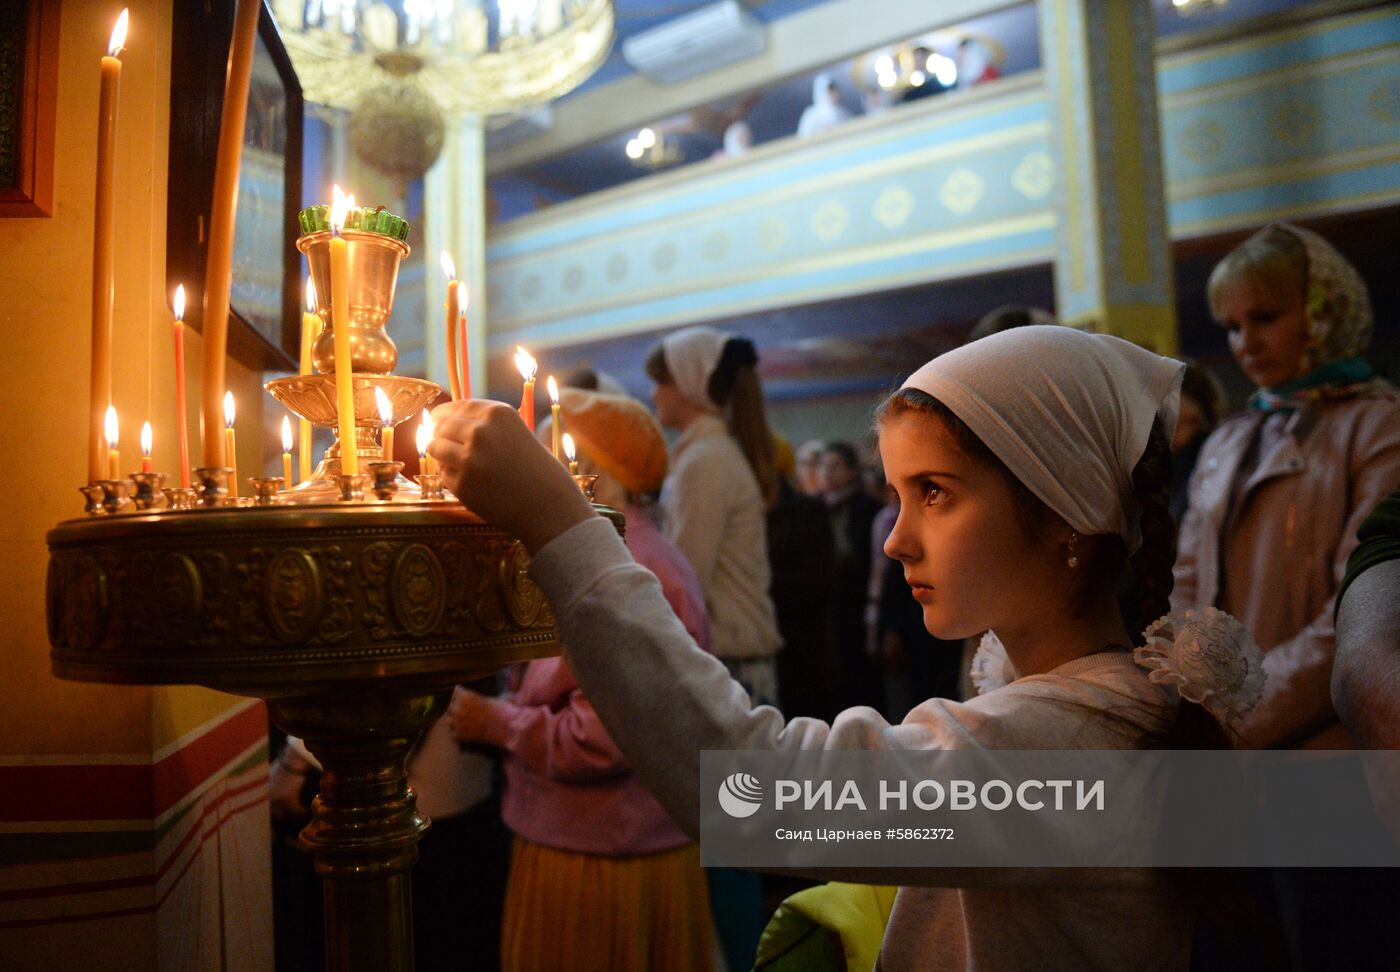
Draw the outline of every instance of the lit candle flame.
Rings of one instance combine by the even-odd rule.
[[[117,57],[123,49],[128,29],[129,14],[128,10],[124,8],[118,18],[111,36],[108,49],[108,56]]]
[[[459,281],[457,285],[458,291],[459,312],[465,313],[468,306],[468,289],[465,283]]]
[[[173,303],[174,316],[177,321],[182,321],[186,302],[185,293],[183,284],[178,286],[174,296]]]
[[[109,449],[118,449],[119,427],[118,417],[115,407],[109,405],[104,416],[104,433]]]
[[[547,378],[547,385],[548,391],[552,404],[557,405],[559,402],[559,397],[558,386],[553,375]]]
[[[142,456],[148,459],[151,457],[153,445],[153,435],[151,423],[147,421],[143,423],[140,435],[140,446]]]
[[[349,210],[355,207],[355,198],[353,194],[348,195],[343,192],[337,183],[333,187],[333,202],[330,210],[329,221],[331,231],[336,234],[340,233],[344,227]]]
[[[574,439],[571,434],[566,432],[562,437],[562,445],[567,459],[571,462],[576,461],[576,449]]]
[[[304,291],[304,298],[306,311],[311,314],[317,313],[317,294],[314,282],[311,276],[308,275],[305,282]]]
[[[428,411],[424,409],[421,416],[421,421],[416,434],[416,440],[419,456],[422,457],[426,455],[428,446],[434,435],[434,422]]]
[[[534,379],[537,369],[537,360],[532,356],[521,346],[517,346],[515,357],[515,361],[523,379],[527,381]]]
[[[446,251],[442,251],[440,258],[441,267],[449,280],[456,280],[457,276],[455,265],[452,256]]]
[[[387,427],[393,425],[393,410],[389,399],[382,388],[376,387],[375,392],[376,405],[383,425]]]
[[[223,410],[227,428],[233,428],[235,423],[235,409],[234,400],[231,391],[226,391],[223,404]]]
[[[290,453],[293,443],[292,430],[289,416],[284,416],[282,421],[281,436],[284,453]]]

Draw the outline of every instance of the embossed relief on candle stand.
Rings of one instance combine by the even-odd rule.
[[[435,528],[336,530],[316,541],[312,531],[211,531],[208,537],[170,537],[172,550],[159,538],[134,550],[116,536],[82,544],[55,544],[49,575],[49,629],[56,656],[83,665],[99,654],[156,670],[156,660],[177,651],[173,663],[190,669],[229,664],[371,656],[383,646],[405,655],[450,653],[453,644],[537,642],[547,651],[554,619],[528,572],[529,559],[522,545],[484,527],[447,523]]]
[[[162,603],[159,617],[163,621],[164,637],[171,641],[178,641],[194,628],[202,611],[203,599],[203,584],[199,570],[189,557],[181,553],[170,553],[163,557],[156,568],[155,581],[162,594]]]
[[[394,614],[409,633],[416,636],[426,635],[437,627],[445,608],[446,580],[440,563],[429,548],[421,544],[410,544],[399,553],[394,566],[390,585]]]
[[[522,542],[513,541],[504,555],[498,560],[498,574],[507,609],[516,624],[525,627],[540,625],[554,626],[554,617],[547,607],[543,594],[528,576],[529,557]]]
[[[284,549],[274,557],[267,569],[265,591],[265,606],[269,622],[275,634],[286,643],[297,643],[309,640],[322,617],[324,593],[320,570],[314,557],[304,549]]]

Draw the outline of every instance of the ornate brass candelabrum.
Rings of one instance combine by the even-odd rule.
[[[47,608],[53,672],[64,679],[129,684],[195,684],[266,700],[273,721],[305,742],[324,767],[320,793],[302,838],[325,882],[327,965],[334,972],[410,972],[413,967],[409,873],[428,822],[415,808],[404,761],[419,736],[444,710],[453,686],[513,662],[557,653],[553,614],[528,575],[524,546],[443,494],[438,476],[422,476],[422,489],[398,476],[398,464],[381,461],[373,388],[387,392],[397,422],[414,414],[440,392],[435,383],[391,375],[397,354],[385,330],[399,262],[407,252],[401,219],[366,209],[348,222],[357,441],[370,473],[341,476],[337,441],[310,479],[286,491],[278,479],[253,478],[254,496],[231,502],[224,469],[199,469],[197,497],[174,489],[163,506],[154,497],[159,478],[111,481],[85,487],[87,515],[50,530]],[[319,374],[279,379],[266,386],[274,396],[314,423],[335,428],[334,353],[329,328],[315,348]],[[330,294],[323,211],[304,211],[301,240],[321,293]],[[621,514],[599,507],[621,529]]]
[[[393,375],[399,353],[385,326],[391,310],[400,262],[409,252],[406,222],[381,210],[352,210],[342,233],[347,245],[350,348],[357,452],[368,461],[393,459],[384,455],[380,436],[383,424],[376,400],[375,389],[384,392],[392,411],[391,424],[396,425],[417,414],[442,392],[435,382]],[[333,429],[334,440],[314,473],[279,497],[284,501],[301,504],[334,501],[341,497],[341,463],[335,371],[334,327],[329,307],[324,301],[318,311],[325,325],[312,350],[316,373],[273,380],[265,386],[274,397],[315,426]],[[298,249],[306,255],[317,294],[328,295],[332,292],[329,249],[331,237],[328,207],[318,206],[301,211]],[[401,478],[393,499],[406,502],[421,498],[418,485]]]

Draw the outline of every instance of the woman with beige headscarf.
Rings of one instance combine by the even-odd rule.
[[[1337,717],[1330,690],[1336,647],[1334,616],[1337,594],[1362,521],[1400,480],[1400,393],[1375,374],[1365,358],[1373,328],[1368,290],[1354,267],[1321,235],[1289,224],[1271,224],[1223,258],[1207,282],[1212,314],[1226,330],[1231,352],[1257,389],[1245,413],[1225,421],[1203,444],[1188,489],[1189,506],[1181,524],[1173,606],[1182,609],[1217,606],[1239,617],[1264,651],[1265,688],[1262,700],[1239,725],[1235,745],[1257,748],[1351,748],[1355,745]],[[1253,876],[1260,900],[1286,928],[1284,938],[1297,968],[1379,968],[1396,954],[1390,912],[1398,888],[1386,868],[1356,870],[1278,869]],[[1231,960],[1215,964],[1205,940],[1202,969],[1236,969]]]
[[[1226,330],[1230,349],[1256,389],[1247,412],[1223,422],[1202,447],[1189,489],[1189,507],[1182,522],[1173,606],[1180,609],[1213,605],[1227,610],[1248,626],[1264,652],[1268,681],[1264,699],[1239,729],[1247,746],[1351,748],[1331,703],[1330,682],[1335,647],[1334,600],[1361,521],[1400,480],[1400,393],[1375,375],[1363,356],[1371,343],[1372,317],[1367,289],[1356,270],[1323,237],[1303,228],[1277,223],[1257,233],[1225,257],[1210,276],[1208,294],[1213,315]]]

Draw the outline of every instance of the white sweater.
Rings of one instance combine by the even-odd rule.
[[[698,835],[699,755],[702,750],[893,749],[1121,749],[1142,747],[1161,737],[1174,714],[1173,701],[1121,652],[1078,658],[1044,675],[1028,676],[963,704],[934,698],[915,708],[900,726],[891,726],[869,707],[846,710],[830,725],[808,717],[787,720],[773,707],[750,708],[748,697],[716,659],[697,648],[670,609],[654,576],[634,563],[610,524],[598,518],[578,525],[542,548],[530,568],[558,617],[561,636],[581,687],[635,770],[686,833]],[[1192,920],[1187,903],[1173,896],[1158,872],[1132,869],[879,869],[833,871],[830,878],[901,885],[878,967],[884,970],[1125,970],[1182,970],[1188,966]]]
[[[758,484],[743,454],[719,417],[703,416],[695,419],[675,443],[671,468],[661,492],[666,536],[683,552],[699,578],[708,611],[716,656],[733,659],[765,658],[774,655],[782,645],[770,592],[770,570],[767,553],[765,506]]]

